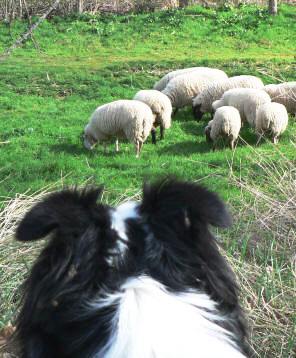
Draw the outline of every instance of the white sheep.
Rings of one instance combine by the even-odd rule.
[[[86,126],[84,132],[84,145],[87,149],[91,149],[98,142],[104,142],[114,137],[116,138],[116,149],[118,152],[118,138],[123,137],[134,143],[136,150],[136,156],[138,158],[143,144],[151,132],[154,121],[154,116],[149,106],[142,102],[134,100],[118,100],[98,107],[92,115],[89,122]]]
[[[192,68],[179,69],[172,71],[168,73],[159,80],[159,81],[154,84],[153,89],[160,91],[161,91],[166,87],[169,82],[169,81],[178,76],[187,73],[198,71],[202,73],[206,71],[212,70],[211,68],[207,67],[190,67]]]
[[[286,82],[279,84],[273,84],[267,85],[264,87],[265,91],[269,94],[273,102],[276,102],[282,104],[286,107],[288,113],[294,114],[296,117],[296,81],[292,82]]]
[[[230,89],[235,88],[250,88],[263,89],[264,85],[261,79],[257,77],[249,75],[240,75],[216,81],[210,84],[197,96],[193,100],[193,112],[196,119],[201,119],[204,113],[212,111],[212,103],[216,100],[220,99],[225,92]]]
[[[275,102],[271,102],[273,103],[268,103],[261,105],[258,109],[256,121],[256,132],[258,136],[258,144],[264,134],[267,133],[271,134],[272,139],[274,144],[278,143],[278,137],[284,132],[287,127],[288,123],[288,113],[285,106]]]
[[[208,142],[213,142],[213,150],[215,150],[218,140],[220,137],[228,139],[227,140],[232,151],[234,149],[235,141],[237,140],[241,127],[241,120],[239,112],[237,109],[231,106],[223,106],[216,110],[213,120],[208,123],[205,129],[205,134]]]
[[[164,137],[164,130],[170,128],[171,124],[172,108],[171,102],[167,96],[159,91],[155,90],[142,90],[137,92],[133,99],[146,103],[151,109],[155,117],[155,121],[152,130],[152,141],[155,145],[156,141],[156,134],[155,130],[157,126],[160,126],[160,138],[163,139]]]
[[[260,89],[242,88],[234,88],[236,89],[231,89],[225,92],[220,100],[215,101],[212,105],[214,111],[223,106],[232,106],[239,110],[242,122],[247,121],[251,127],[255,127],[257,111],[259,106],[265,103],[271,103],[270,97],[265,91]]]
[[[196,96],[207,86],[211,83],[220,79],[226,79],[227,75],[223,71],[216,69],[212,69],[209,72],[205,71],[203,72],[195,71],[178,76],[174,78],[168,83],[166,88],[161,92],[168,96],[171,101],[173,108],[178,109],[187,106],[192,105],[192,99]]]

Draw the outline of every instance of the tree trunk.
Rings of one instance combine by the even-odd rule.
[[[277,13],[277,0],[269,0],[269,14],[272,15],[276,15]]]
[[[84,0],[78,0],[78,11],[79,13],[83,13],[84,7]]]
[[[189,4],[189,0],[179,0],[179,7],[183,8],[184,7],[188,6]]]

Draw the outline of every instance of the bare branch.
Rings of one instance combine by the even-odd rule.
[[[0,57],[0,61],[2,61],[6,59],[13,51],[14,50],[19,47],[25,42],[26,42],[28,38],[32,35],[33,31],[44,21],[53,10],[57,7],[60,2],[60,0],[56,0],[52,6],[38,19],[38,21],[31,26],[28,31],[23,34],[16,40],[14,44],[7,49],[5,50],[4,54]]]

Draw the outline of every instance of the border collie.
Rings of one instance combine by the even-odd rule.
[[[195,358],[235,358],[250,357],[244,316],[238,300],[238,290],[232,270],[220,253],[208,226],[227,227],[231,224],[231,218],[220,199],[213,193],[195,184],[168,178],[152,184],[144,184],[142,202],[127,202],[115,208],[99,203],[99,199],[102,189],[66,190],[53,193],[32,208],[25,216],[17,228],[16,239],[22,241],[30,241],[45,238],[47,244],[34,264],[23,286],[22,306],[16,322],[15,340],[22,358]]]

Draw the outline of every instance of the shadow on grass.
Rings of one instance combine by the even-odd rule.
[[[82,144],[78,145],[80,144],[62,143],[64,144],[54,144],[50,146],[50,151],[54,153],[60,153],[62,152],[70,154],[74,154],[78,155],[90,153],[86,148],[84,148]]]
[[[83,154],[88,156],[89,157],[100,156],[109,157],[113,157],[117,155],[121,155],[122,153],[122,149],[118,152],[115,151],[115,149],[111,148],[111,146],[104,150],[104,147],[100,145],[95,147],[93,150],[88,150],[81,145],[77,144],[63,143],[65,144],[55,144],[51,146],[50,151],[56,153],[60,153],[62,152],[67,153],[73,155],[81,155]]]
[[[189,108],[183,108],[179,109],[177,113],[171,117],[173,121],[182,122],[188,122],[194,120],[193,114],[191,108],[187,107]]]
[[[245,124],[241,130],[240,132],[240,136],[242,137],[245,142],[252,146],[256,146],[257,140],[257,138],[253,130],[246,124]],[[239,144],[239,146],[244,146],[247,144],[243,143],[240,139]]]
[[[167,154],[184,156],[196,153],[203,153],[210,152],[211,149],[206,142],[199,143],[194,141],[189,141],[185,142],[182,142],[170,145],[167,145],[166,147],[159,150],[157,152],[159,155],[163,154]]]
[[[180,126],[183,131],[187,134],[199,136],[197,135],[203,135],[204,128],[203,127],[200,123],[196,122],[187,122],[189,123],[183,122]]]

